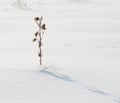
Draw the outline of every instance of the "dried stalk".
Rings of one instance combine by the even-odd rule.
[[[41,18],[37,17],[34,19],[39,28],[39,29],[35,34],[35,38],[33,40],[34,43],[37,39],[38,43],[39,51],[38,55],[40,59],[40,65],[42,65],[42,41],[44,33],[44,30],[46,30],[45,24],[42,24],[42,19],[43,21],[42,15]]]

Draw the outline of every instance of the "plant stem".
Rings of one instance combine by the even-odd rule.
[[[39,29],[39,37],[40,39],[39,44],[40,56],[39,54],[40,60],[40,65],[42,65],[42,47],[41,49],[42,44],[41,46],[42,42],[41,32],[41,28],[40,26]],[[39,25],[41,26],[41,21],[40,19],[40,24]]]
[[[39,17],[34,18],[35,21],[38,26],[39,30],[35,33],[35,38],[33,40],[34,43],[37,39],[38,43],[39,51],[38,55],[39,57],[39,62],[41,66],[42,64],[42,39],[44,34],[43,30],[46,30],[45,24],[42,24],[42,15],[40,19]]]

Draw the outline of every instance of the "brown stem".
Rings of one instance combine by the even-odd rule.
[[[39,25],[38,23],[39,27],[39,40],[40,38],[39,44],[40,56],[40,65],[42,65],[42,50],[41,46],[42,42],[41,31],[41,20],[39,20]]]
[[[39,27],[40,27],[39,23],[35,20],[35,21],[38,26]]]
[[[43,28],[42,21],[42,15],[41,18],[37,17],[34,19],[39,28],[39,32],[38,30],[37,34],[35,34],[35,39],[38,41],[39,53],[38,55],[40,59],[39,63],[40,61],[40,65],[42,65],[42,39],[44,34],[43,29],[46,30]],[[37,37],[38,34],[39,37]],[[45,25],[45,24],[44,23],[44,25]],[[37,38],[39,39],[36,39]]]
[[[40,65],[42,65],[42,52],[41,43],[42,45],[41,33],[40,34],[40,40],[39,44],[40,54]]]

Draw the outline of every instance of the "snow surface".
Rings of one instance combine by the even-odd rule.
[[[41,4],[38,4],[38,0],[24,0],[24,1],[29,9],[24,10],[20,10],[12,6],[13,0],[1,0],[0,3],[0,103],[120,103],[120,62],[120,20],[120,0],[43,0]],[[31,42],[37,29],[37,27],[33,19],[37,16],[41,16],[42,14],[44,18],[44,21],[47,25],[47,31],[45,31],[43,47],[43,54],[44,52],[43,61],[44,65],[39,68],[39,59],[37,56],[38,49],[36,44]]]

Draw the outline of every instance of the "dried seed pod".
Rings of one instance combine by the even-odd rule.
[[[40,27],[44,30],[46,30],[46,25],[44,24]]]
[[[37,21],[39,20],[39,17],[35,17],[34,20]]]
[[[39,33],[37,32],[36,32],[35,35],[36,38]]]
[[[42,56],[39,52],[38,55],[40,58]]]
[[[34,42],[38,39],[34,38],[33,41]]]

